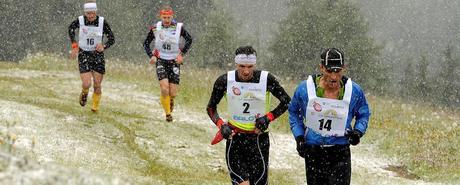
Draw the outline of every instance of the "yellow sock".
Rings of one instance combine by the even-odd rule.
[[[86,94],[90,93],[89,92],[89,88],[87,89],[82,89],[82,92]]]
[[[166,114],[167,115],[171,114],[170,105],[170,96],[165,96],[161,95],[160,97],[160,101]]]
[[[97,111],[99,107],[101,96],[101,94],[93,93],[92,99],[93,103],[92,109],[93,111]]]

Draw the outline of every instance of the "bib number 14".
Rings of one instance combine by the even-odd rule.
[[[323,119],[319,119],[321,120],[317,120],[320,122],[319,129],[320,130],[327,129],[327,131],[330,131],[331,130],[331,126],[332,120],[326,120],[326,121]]]

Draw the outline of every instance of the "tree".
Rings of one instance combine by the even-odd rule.
[[[429,84],[431,84],[427,76],[428,74],[428,69],[429,63],[425,55],[423,55],[422,54],[421,59],[418,64],[418,73],[416,74],[417,78],[416,77],[417,84],[415,88],[416,88],[416,92],[418,92],[419,97],[424,100],[428,99],[431,95],[432,92],[430,87]]]
[[[323,49],[331,47],[338,48],[344,52],[345,56],[345,63],[349,63],[349,76],[356,81],[367,88],[372,86],[376,87],[381,84],[384,72],[380,65],[378,58],[381,48],[375,45],[374,40],[367,36],[368,26],[363,17],[359,14],[359,10],[355,4],[348,0],[336,1],[314,0],[292,1],[293,9],[288,16],[283,22],[274,41],[271,45],[270,49],[274,55],[271,67],[273,69],[280,70],[287,75],[298,76],[300,74],[313,73],[319,63],[319,56]]]
[[[207,21],[204,26],[204,32],[201,37],[197,42],[195,46],[195,55],[194,59],[198,66],[203,67],[213,67],[222,68],[228,65],[232,62],[234,57],[233,53],[236,47],[236,33],[233,27],[233,20],[221,9],[217,8],[211,11],[206,18]]]
[[[417,93],[416,85],[417,83],[416,73],[411,60],[404,60],[407,61],[407,62],[403,72],[403,77],[400,82],[400,92],[399,94],[404,97],[408,98],[411,100],[417,99],[416,95]]]
[[[455,59],[452,53],[453,51],[452,46],[448,45],[445,51],[444,52],[444,57],[441,64],[441,70],[439,76],[439,84],[438,88],[441,93],[441,98],[440,98],[442,102],[448,105],[454,105],[456,102],[458,105],[459,98],[458,85],[457,83],[459,78],[458,77],[456,73],[456,69],[459,64],[458,63],[458,59]]]

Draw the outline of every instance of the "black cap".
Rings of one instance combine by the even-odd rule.
[[[343,53],[339,50],[335,48],[329,48],[325,50],[324,50],[322,54],[321,55],[321,64],[326,67],[327,70],[330,71],[338,72],[339,71],[344,67],[344,57]]]

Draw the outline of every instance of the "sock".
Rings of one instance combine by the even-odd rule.
[[[93,110],[97,111],[99,107],[101,97],[101,93],[97,94],[98,93],[93,93],[92,99],[93,103],[92,110]]]
[[[171,114],[170,105],[170,96],[165,96],[161,95],[160,97],[160,101],[166,114],[167,115]]]
[[[174,108],[174,98],[176,97],[170,96],[170,108],[171,110],[170,111],[172,112]]]

